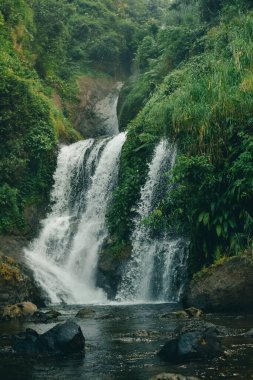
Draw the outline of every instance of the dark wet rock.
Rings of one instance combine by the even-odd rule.
[[[76,315],[76,317],[82,319],[89,318],[93,318],[95,316],[96,312],[96,311],[90,308],[87,307],[80,309]]]
[[[212,358],[223,355],[224,353],[220,340],[214,328],[209,328],[204,331],[193,331],[182,333],[175,337],[169,340],[159,352],[158,355],[164,360],[169,362],[189,360],[206,359]]]
[[[15,262],[22,262],[24,257],[23,248],[28,246],[29,244],[29,240],[27,240],[24,236],[12,235],[8,235],[4,234],[6,235],[0,235],[0,251],[2,255],[8,257],[12,258]]]
[[[196,331],[203,333],[208,329],[213,329],[218,336],[222,337],[239,335],[241,332],[241,330],[226,327],[226,326],[215,325],[215,324],[201,320],[190,320],[186,321],[177,328],[175,332],[178,334],[181,333]]]
[[[233,257],[221,263],[212,266],[195,277],[190,283],[185,294],[183,302],[187,306],[194,306],[202,309],[206,311],[224,311],[253,310],[253,262],[251,258],[245,256],[243,257]]]
[[[190,318],[188,314],[185,310],[181,310],[179,311],[178,311],[170,313],[171,315],[172,316],[178,318]],[[163,317],[162,315],[162,318],[166,318],[165,314]],[[167,318],[169,317],[168,315]]]
[[[157,375],[151,378],[150,380],[200,380],[200,379],[195,377],[189,376],[184,376],[179,374],[171,373],[163,373],[158,375]]]
[[[13,337],[12,342],[12,346],[15,352],[19,354],[26,355],[50,355],[69,354],[81,352],[84,350],[85,343],[85,339],[81,329],[76,323],[69,321],[62,324],[58,324],[51,329],[45,333],[40,335],[34,330],[28,329],[24,332],[17,335]]]
[[[188,308],[184,310],[190,318],[202,318],[204,315],[203,311],[199,309],[194,307],[189,307],[191,308]]]
[[[78,84],[79,92],[77,102],[72,111],[73,116],[72,121],[75,127],[83,136],[92,137],[104,136],[108,132],[106,126],[107,126],[106,121],[110,115],[105,100],[110,95],[112,99],[116,99],[120,89],[119,83],[109,78],[93,78],[86,76],[81,76],[78,80]]]
[[[104,244],[101,251],[98,262],[97,281],[97,286],[101,288],[106,292],[109,299],[115,299],[116,294],[118,286],[121,280],[124,268],[129,259],[131,255],[131,246],[126,246],[120,250],[116,255],[114,252],[114,247],[115,241],[107,239]]]
[[[242,335],[248,338],[253,338],[253,328],[251,329]]]
[[[34,330],[29,328],[24,332],[23,332],[12,338],[12,346],[15,352],[19,353],[20,354],[25,354],[32,355],[39,354],[39,350],[38,345],[39,334]]]
[[[53,319],[57,318],[62,315],[60,312],[54,309],[51,309],[49,310],[45,313],[48,318]]]
[[[46,312],[38,311],[34,313],[32,318],[28,319],[33,322],[43,323],[47,323],[54,322],[58,321],[58,320],[61,315],[61,313],[53,309]]]
[[[5,320],[21,318],[25,318],[34,315],[37,311],[37,306],[34,304],[30,302],[22,302],[13,305],[9,305],[5,306],[3,310],[2,319]]]
[[[164,319],[169,319],[174,317],[182,319],[197,318],[202,318],[204,315],[203,311],[194,307],[192,307],[186,309],[168,313],[169,314],[164,314],[159,318]]]
[[[73,353],[82,351],[84,348],[85,340],[81,329],[76,323],[68,321],[62,324],[58,324],[51,329],[47,332],[43,334],[39,337],[39,346],[42,351],[49,352],[58,353],[56,352],[63,353]]]

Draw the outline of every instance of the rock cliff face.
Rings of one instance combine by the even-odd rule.
[[[107,134],[113,134],[114,131],[108,130],[106,129],[111,129],[113,123],[117,123],[116,112],[116,103],[119,92],[122,85],[121,83],[108,78],[103,78],[81,77],[78,81],[79,92],[78,95],[78,104],[71,107],[72,121],[75,128],[84,136],[88,138],[92,138]],[[115,121],[110,119],[115,118]]]
[[[20,302],[29,300],[34,302],[39,305],[43,305],[42,296],[37,286],[32,277],[32,275],[27,268],[23,265],[16,262],[13,258],[5,256],[0,253],[0,311],[8,304],[14,304]]]
[[[121,251],[121,255],[116,255],[113,251],[113,241],[109,241],[107,240],[104,245],[100,254],[98,262],[97,279],[97,286],[103,288],[106,292],[109,299],[114,299],[116,295],[118,286],[120,281],[122,277],[124,267],[126,263],[130,258],[131,254],[131,246],[125,246]]]
[[[25,236],[17,235],[0,235],[0,255],[5,256],[11,257],[13,259],[18,262],[22,261],[23,256],[22,252],[23,248],[27,246],[29,242]]]
[[[185,306],[195,306],[207,311],[224,311],[253,310],[253,262],[251,258],[245,257],[234,257],[218,265],[211,266],[207,271],[203,271],[191,281],[185,294],[184,301]]]

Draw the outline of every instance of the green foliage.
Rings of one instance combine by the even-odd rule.
[[[139,41],[145,34],[150,25],[155,23],[153,12],[156,12],[156,18],[162,18],[159,6],[147,7],[148,0],[139,1],[138,4],[132,4],[132,0],[116,1],[73,0],[73,1],[64,0],[60,2],[55,0],[38,0],[32,6],[36,28],[34,43],[34,50],[37,54],[36,61],[36,66],[39,73],[44,78],[54,73],[65,78],[85,67],[106,72],[112,75],[119,74],[122,70],[128,72]],[[165,0],[160,1],[160,7],[164,6]]]
[[[0,230],[2,232],[6,232],[11,230],[17,226],[20,225],[21,218],[20,211],[17,206],[18,202],[18,190],[14,188],[12,188],[5,183],[0,188],[0,221],[1,219]]]
[[[74,8],[65,0],[61,1],[61,2],[53,0],[40,0],[33,3],[34,19],[36,27],[34,49],[37,55],[35,65],[40,75],[45,78],[48,75],[58,70],[59,65],[64,65],[67,59],[67,52],[66,45],[69,43],[70,37],[68,26],[69,18]]]
[[[0,139],[1,143],[0,160],[0,182],[5,184],[1,188],[1,197],[2,213],[0,221],[0,231],[4,231],[11,230],[15,227],[21,227],[22,216],[22,212],[27,202],[34,197],[46,197],[50,188],[52,175],[54,167],[49,161],[55,162],[53,155],[56,143],[56,133],[51,116],[51,109],[47,99],[40,91],[40,86],[36,80],[36,74],[19,64],[18,58],[4,53],[0,62],[0,74],[1,78],[0,87]],[[32,187],[28,184],[33,182]]]
[[[112,206],[109,211],[108,216],[108,223],[110,232],[112,235],[116,234],[119,239],[125,241],[128,239],[131,231],[132,223],[132,219],[135,213],[133,207],[136,203],[139,197],[141,187],[144,183],[148,168],[148,163],[150,159],[154,145],[157,140],[157,136],[153,136],[147,133],[143,133],[144,127],[137,122],[133,122],[130,127],[128,132],[127,141],[124,145],[121,155],[119,179],[118,178],[119,185],[114,193]]]
[[[173,172],[168,173],[168,180],[171,185],[170,190],[160,201],[159,205],[145,222],[157,232],[165,227],[175,233],[183,234],[189,237],[191,243],[190,254],[192,272],[224,256],[235,255],[243,251],[252,245],[253,218],[253,153],[252,148],[253,74],[252,67],[253,55],[253,15],[251,2],[236,0],[231,2],[178,0],[173,3],[168,18],[169,24],[152,37],[157,48],[155,58],[152,49],[150,56],[144,42],[139,49],[140,56],[144,57],[144,71],[126,93],[121,102],[121,116],[123,128],[128,120],[124,115],[129,109],[140,89],[145,88],[145,97],[137,101],[137,108],[131,115],[136,118],[130,124],[130,130],[134,127],[136,135],[131,135],[132,139],[128,156],[135,155],[136,148],[135,144],[141,136],[146,133],[159,137],[166,135],[171,141],[176,141],[178,148],[178,155]],[[138,200],[138,196],[129,202],[128,197],[131,192],[122,180],[132,165],[127,157],[122,156],[122,170],[117,193],[124,191],[122,199],[115,198],[111,209],[124,209],[123,201],[131,211]],[[131,213],[121,217],[127,222],[126,237],[131,225]],[[118,230],[116,224],[113,233],[123,235],[122,229]],[[148,87],[147,83],[153,83],[153,87]],[[187,15],[190,9],[195,11]]]
[[[74,131],[68,118],[77,99],[78,88],[76,79],[91,72],[95,75],[124,75],[130,71],[130,66],[139,42],[149,30],[156,30],[163,17],[162,10],[167,0],[159,0],[155,5],[149,0],[140,0],[137,5],[131,0],[105,0],[101,1],[87,0],[6,0],[0,2],[0,174],[0,203],[1,207],[0,232],[12,232],[20,229],[27,231],[25,216],[25,210],[34,204],[42,205],[47,203],[55,167],[57,142],[74,142],[81,136]],[[52,102],[52,97],[59,99],[58,109]]]

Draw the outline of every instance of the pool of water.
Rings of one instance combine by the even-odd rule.
[[[8,354],[0,353],[0,380],[7,380],[11,379],[20,380],[74,380],[78,379],[85,380],[147,380],[157,374],[164,372],[174,372],[186,375],[196,376],[202,379],[210,380],[229,379],[253,379],[253,340],[242,337],[230,337],[223,339],[228,354],[226,358],[218,358],[214,360],[173,364],[165,363],[156,355],[173,331],[186,322],[175,319],[160,319],[161,315],[179,309],[181,305],[171,304],[153,304],[151,305],[124,305],[90,306],[97,313],[90,319],[78,319],[74,317],[81,306],[65,306],[56,308],[62,313],[61,320],[74,319],[81,327],[86,340],[85,355],[78,355],[66,357],[36,358],[23,358]],[[0,323],[0,345],[2,349],[9,344],[9,337],[29,327],[41,333],[45,332],[55,324],[25,323],[12,321]],[[253,315],[209,314],[204,318],[209,322],[246,331],[253,327]]]

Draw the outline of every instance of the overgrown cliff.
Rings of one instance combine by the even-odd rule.
[[[252,127],[253,95],[253,43],[253,17],[252,2],[244,0],[223,1],[213,0],[176,0],[171,3],[165,24],[157,32],[146,35],[138,49],[135,59],[135,74],[127,83],[123,90],[119,104],[119,117],[121,129],[128,129],[128,137],[121,156],[121,167],[118,187],[114,194],[114,200],[108,215],[109,228],[112,236],[112,251],[120,253],[121,247],[128,244],[133,224],[136,203],[147,172],[151,153],[158,140],[164,136],[177,143],[178,153],[174,169],[166,174],[173,187],[161,200],[159,205],[145,222],[153,229],[155,235],[168,228],[172,233],[186,236],[190,241],[190,266],[193,273],[204,265],[208,265],[221,257],[246,253],[252,255],[253,205],[253,131]]]
[[[156,25],[162,17],[162,6],[165,1],[159,1],[154,4],[147,0],[140,1],[137,6],[132,0],[121,1],[65,0],[16,0],[0,1],[0,178],[0,233],[33,234],[38,221],[45,212],[56,163],[57,143],[62,142],[70,143],[84,137],[76,130],[75,126],[83,132],[76,122],[76,116],[83,102],[83,98],[82,77],[98,78],[105,77],[113,79],[123,78],[128,75],[132,59],[139,42],[148,31]]]

